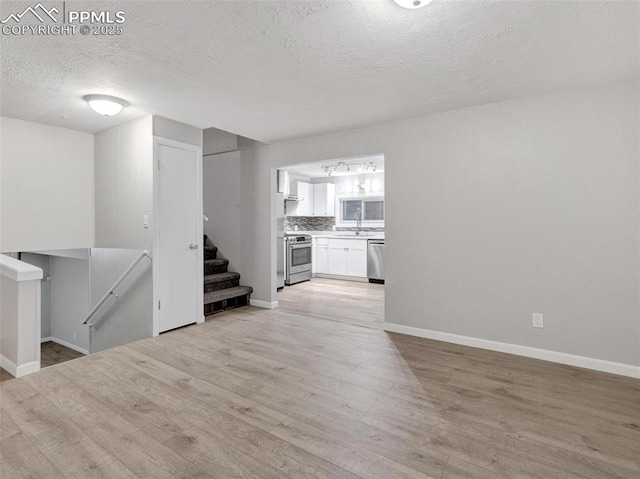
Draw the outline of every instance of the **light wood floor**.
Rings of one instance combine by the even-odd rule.
[[[207,322],[51,367],[29,376],[0,384],[0,478],[20,477],[127,478],[375,478],[403,479],[414,478],[466,479],[513,478],[576,479],[638,478],[640,474],[640,381],[491,352],[399,335],[283,311],[244,308],[212,316]]]
[[[287,286],[276,295],[281,310],[301,315],[343,322],[382,329],[384,321],[384,309],[385,295],[384,284],[367,283],[320,278],[313,278],[309,281]]]
[[[1,382],[14,379],[14,377],[4,369],[2,368],[0,368],[0,382]]]

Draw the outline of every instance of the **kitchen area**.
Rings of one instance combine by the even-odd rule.
[[[385,270],[384,265],[385,235],[384,155],[369,156],[295,165],[278,170],[276,199],[277,209],[277,272],[278,304],[297,313],[372,327],[380,327],[384,321],[384,292]]]

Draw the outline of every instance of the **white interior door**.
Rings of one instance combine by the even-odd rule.
[[[156,259],[154,268],[158,268],[156,277],[159,283],[157,290],[158,326],[158,333],[201,321],[203,316],[201,291],[203,287],[201,274],[202,268],[202,200],[197,197],[201,189],[198,185],[199,179],[199,150],[192,148],[183,148],[158,142],[156,146],[157,190]]]

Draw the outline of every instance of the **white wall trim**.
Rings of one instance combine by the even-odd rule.
[[[40,361],[33,361],[21,365],[17,367],[17,369],[15,377],[18,378],[30,374],[34,373],[40,370],[40,365],[41,367]]]
[[[41,343],[51,341],[85,355],[89,355],[89,351],[87,350],[67,342],[50,336],[51,337],[46,337],[41,339]]]
[[[385,331],[398,333],[483,349],[511,354],[573,366],[640,379],[640,366],[631,365],[559,352],[514,344],[501,342],[437,331],[391,323],[385,323],[384,327]]]
[[[278,301],[269,302],[260,300],[252,299],[250,299],[250,305],[253,306],[261,308],[270,309],[275,309],[279,306]]]
[[[23,364],[18,366],[12,361],[0,354],[0,366],[13,376],[17,378],[36,372],[40,370],[40,361],[34,361]]]
[[[78,248],[74,249],[54,250],[44,250],[32,251],[31,253],[44,255],[75,259],[89,259],[90,253],[91,248]]]
[[[43,278],[43,270],[40,268],[14,258],[8,255],[0,254],[0,274],[16,282],[20,282],[34,280],[39,280]]]
[[[366,283],[370,282],[367,277],[348,276],[331,274],[323,273],[313,273],[313,277],[323,278],[328,279],[333,279],[347,281]]]
[[[16,377],[17,367],[15,363],[4,356],[0,354],[0,366],[10,374],[15,377]]]

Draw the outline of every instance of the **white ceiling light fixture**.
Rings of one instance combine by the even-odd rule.
[[[97,94],[92,94],[82,97],[94,111],[103,116],[112,116],[117,114],[129,104],[124,100],[114,96]]]
[[[415,9],[423,7],[429,4],[433,0],[394,0],[395,3],[400,6],[407,9]]]
[[[352,163],[340,162],[336,163],[338,164],[328,165],[323,165],[319,168],[324,172],[325,176],[332,176],[335,172],[336,174],[340,173],[339,169],[343,167],[343,174],[347,175],[349,174],[369,172],[376,173],[376,165],[372,162]]]

